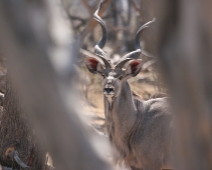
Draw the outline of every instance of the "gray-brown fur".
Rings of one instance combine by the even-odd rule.
[[[168,108],[167,98],[152,99],[147,101],[143,101],[136,99],[132,96],[130,88],[128,82],[123,82],[120,95],[114,99],[114,100],[110,105],[110,103],[105,96],[105,110],[107,125],[108,132],[112,143],[116,148],[118,150],[119,158],[123,160],[133,169],[142,169],[146,170],[150,169],[155,170],[161,170],[163,165],[170,166],[170,159],[171,157],[169,148],[171,135],[170,129],[171,115]]]
[[[95,51],[96,57],[86,57],[85,59],[88,70],[95,74],[97,73],[103,76],[103,87],[106,123],[106,124],[110,140],[117,151],[119,156],[119,160],[124,160],[127,165],[133,170],[160,170],[164,168],[170,167],[170,161],[171,157],[170,152],[171,128],[171,122],[172,116],[168,105],[167,98],[161,98],[151,99],[147,101],[141,101],[136,96],[134,97],[127,81],[130,77],[134,77],[140,72],[142,65],[142,60],[138,58],[142,50],[140,46],[139,39],[140,35],[144,29],[150,25],[153,21],[147,23],[140,27],[135,37],[135,44],[136,50],[129,53],[122,57],[118,63],[114,66],[107,58],[107,54],[102,49],[106,41],[107,35],[106,23],[98,16],[98,12],[101,7],[101,3],[94,15],[94,18],[99,22],[102,28],[103,32],[102,38],[95,47]]]

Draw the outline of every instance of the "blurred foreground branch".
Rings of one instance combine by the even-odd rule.
[[[83,31],[82,39],[89,33],[92,31],[97,24],[96,20],[95,20],[92,18],[90,22],[84,32]],[[110,4],[111,0],[103,0],[103,7],[100,9],[99,14],[100,18],[102,16],[104,12],[107,8],[108,5]]]
[[[175,169],[180,170],[208,170],[212,169],[212,97],[212,69],[211,65],[212,61],[212,21],[210,17],[212,8],[212,1],[195,1],[180,0],[178,1],[166,1],[154,2],[154,10],[157,11],[158,24],[157,45],[157,50],[162,71],[170,91],[176,117],[174,125],[176,131],[173,139],[174,149],[174,153]]]
[[[8,65],[11,72],[11,77],[17,86],[17,90],[21,95],[23,100],[23,104],[30,117],[33,118],[35,129],[42,147],[50,151],[54,162],[58,169],[65,170],[69,169],[78,170],[103,170],[110,169],[108,165],[101,160],[91,146],[90,142],[82,124],[76,114],[80,113],[81,111],[77,102],[77,93],[73,92],[75,88],[74,80],[75,76],[73,65],[74,58],[77,53],[77,49],[70,51],[67,45],[67,39],[62,39],[63,35],[59,34],[60,40],[55,37],[58,32],[54,32],[54,27],[59,24],[54,25],[50,31],[48,24],[60,21],[64,19],[61,15],[54,15],[50,12],[57,11],[55,7],[57,3],[53,0],[45,1],[27,2],[23,0],[16,1],[12,0],[5,0],[0,2],[0,31],[2,36],[0,40],[0,44],[3,48],[5,54],[8,59]],[[71,37],[71,45],[75,47],[73,36],[67,34],[63,37]],[[64,33],[63,27],[58,28]],[[59,54],[54,57],[53,54]],[[52,30],[55,34],[51,34]],[[60,57],[59,61],[56,57]]]

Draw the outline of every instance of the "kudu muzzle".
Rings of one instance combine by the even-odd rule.
[[[113,97],[115,94],[114,79],[114,77],[110,76],[108,78],[107,76],[103,89],[104,95],[107,97]]]

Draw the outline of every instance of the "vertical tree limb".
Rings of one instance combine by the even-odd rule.
[[[170,90],[174,112],[176,117],[174,125],[176,131],[173,139],[174,149],[174,155],[175,169],[182,170],[207,170],[212,169],[212,104],[212,69],[211,65],[212,61],[212,30],[212,21],[209,17],[211,13],[212,1],[193,1],[182,0],[178,1],[165,1],[155,2],[155,9],[158,9],[156,15],[158,16],[157,49],[162,72],[165,79]]]
[[[23,0],[16,1],[12,0],[5,0],[0,2],[0,31],[2,35],[0,42],[9,61],[9,67],[11,71],[11,77],[17,85],[18,90],[22,96],[23,100],[23,104],[26,108],[26,111],[34,121],[36,132],[43,147],[49,150],[58,169],[65,170],[69,169],[80,170],[92,170],[100,169],[105,170],[110,168],[98,156],[91,146],[90,142],[78,117],[74,113],[78,114],[80,110],[77,103],[77,98],[72,90],[72,96],[67,96],[66,93],[69,88],[74,89],[74,78],[73,65],[69,65],[72,69],[66,70],[57,65],[53,66],[52,61],[56,59],[50,55],[49,49],[55,49],[55,52],[61,52],[56,50],[58,44],[61,45],[61,43],[56,42],[48,31],[48,14],[49,10],[56,10],[50,4],[54,1],[39,1],[27,3]],[[63,74],[68,75],[65,71],[69,71],[71,85]],[[60,49],[65,53],[61,53],[61,56],[64,60],[64,54],[67,54],[67,49]],[[76,52],[73,50],[70,54],[72,61]],[[62,20],[59,15],[55,21]],[[70,37],[72,42],[73,44],[73,37]],[[39,17],[42,12],[42,18]],[[68,100],[69,105],[65,102]]]

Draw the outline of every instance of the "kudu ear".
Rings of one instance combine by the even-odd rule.
[[[127,66],[126,70],[125,71],[125,75],[133,77],[135,76],[140,72],[142,65],[143,64],[141,59],[135,59],[137,60],[133,60],[130,62],[129,63]]]
[[[90,57],[86,56],[85,58],[85,62],[87,67],[90,72],[94,74],[99,73],[101,74],[103,72],[103,68],[101,64],[96,58],[92,57]]]

